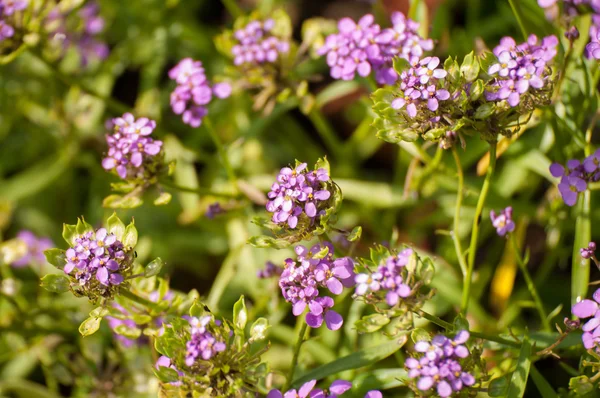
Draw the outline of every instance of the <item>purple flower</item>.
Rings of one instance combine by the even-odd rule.
[[[470,354],[468,348],[464,345],[470,336],[467,330],[458,332],[453,340],[441,335],[435,336],[431,342],[421,340],[414,345],[415,351],[423,354],[421,358],[406,358],[405,365],[408,369],[408,377],[416,380],[416,388],[424,392],[435,388],[437,394],[441,397],[447,397],[462,390],[466,386],[471,386],[476,383],[473,375],[463,369],[464,361]]]
[[[293,168],[285,167],[281,169],[276,182],[271,186],[271,190],[267,195],[269,199],[266,205],[267,211],[273,213],[272,221],[277,224],[286,224],[290,229],[295,229],[301,219],[305,219],[312,225],[324,212],[331,194],[326,185],[330,180],[327,170],[321,169],[308,171],[306,162]]]
[[[277,266],[273,263],[269,261],[265,264],[265,268],[258,271],[257,272],[257,277],[260,279],[266,279],[270,278],[274,276],[279,276],[283,272],[283,268]]]
[[[493,210],[490,213],[490,217],[493,225],[496,229],[499,236],[504,236],[508,233],[513,232],[515,228],[515,225],[512,219],[512,207],[509,206],[500,212],[500,214],[496,214]]]
[[[439,58],[435,57],[426,57],[420,61],[418,65],[421,66],[417,69],[416,74],[419,78],[420,84],[427,84],[432,77],[438,79],[442,79],[446,77],[447,73],[444,69],[436,69],[440,63]]]
[[[573,206],[577,202],[578,194],[586,190],[587,188],[587,184],[585,180],[581,178],[574,176],[570,176],[563,177],[563,178],[559,184],[558,183],[558,188],[565,203],[569,206]]]
[[[128,263],[129,259],[125,252],[126,249],[120,241],[112,234],[107,233],[106,229],[101,228],[94,232],[89,232],[79,236],[75,240],[75,244],[66,251],[66,262],[63,271],[76,279],[81,287],[85,289],[92,289],[98,286],[101,290],[105,290],[111,286],[120,285],[124,280],[123,272],[127,272],[129,267]]]
[[[14,28],[10,25],[8,24],[4,21],[0,19],[0,42],[13,36],[14,34]]]
[[[208,114],[207,106],[213,100],[213,95],[219,98],[227,98],[231,93],[231,86],[227,83],[218,83],[211,86],[207,78],[201,61],[196,61],[190,58],[185,58],[169,71],[169,77],[177,82],[177,86],[171,94],[170,99],[171,108],[175,114],[181,115],[184,123],[195,128],[200,126],[204,117]]]
[[[332,309],[334,302],[331,297],[322,295],[318,288],[326,289],[336,295],[342,293],[344,287],[352,287],[354,283],[354,263],[349,257],[333,259],[333,246],[328,241],[313,246],[310,250],[303,246],[297,246],[295,250],[297,257],[296,261],[290,258],[285,261],[285,267],[279,278],[279,283],[284,299],[292,304],[292,311],[295,316],[299,316],[308,308],[309,312],[306,316],[306,321],[308,325],[314,328],[320,327],[324,320],[327,327],[331,330],[338,330],[343,324],[343,318]]]
[[[493,51],[499,61],[488,68],[488,74],[497,77],[486,93],[487,101],[499,101],[506,100],[511,107],[516,107],[521,101],[521,96],[530,91],[541,90],[552,73],[547,69],[557,52],[558,39],[554,36],[544,37],[540,43],[536,35],[531,35],[526,42],[517,45],[514,39],[505,36]]]
[[[101,34],[105,26],[105,20],[99,15],[100,10],[98,4],[94,1],[89,1],[76,13],[71,13],[70,10],[62,10],[58,7],[53,8],[46,17],[44,22],[50,32],[50,37],[52,40],[62,44],[62,55],[64,56],[67,50],[70,46],[74,46],[79,54],[81,66],[86,66],[91,58],[96,58],[102,60],[108,57],[110,51],[108,45],[97,38]],[[71,23],[70,19],[75,19],[76,24]],[[80,28],[73,28],[76,26]]]
[[[600,288],[594,292],[593,297],[594,301],[587,299],[581,300],[572,307],[572,313],[579,318],[591,318],[582,327],[583,332],[582,339],[585,348],[588,349],[595,348],[597,352],[600,352],[598,343],[600,343],[600,308],[598,303],[600,303]]]
[[[234,57],[234,65],[253,64],[272,63],[276,62],[280,54],[288,53],[290,48],[290,44],[288,40],[284,40],[274,35],[272,31],[275,26],[274,19],[268,19],[264,21],[255,20],[250,22],[245,26],[235,31],[233,35],[237,42],[231,50]]]
[[[218,340],[206,327],[211,323],[216,323],[211,316],[206,316],[199,318],[192,318],[189,320],[191,328],[190,340],[186,343],[186,349],[187,347],[185,362],[188,367],[191,367],[200,359],[207,361],[219,353],[225,351],[227,345],[223,342]]]
[[[356,286],[355,293],[360,296],[368,294],[375,294],[380,295],[385,294],[385,299],[387,304],[392,307],[399,303],[401,299],[405,299],[413,294],[413,289],[409,283],[409,272],[406,267],[413,255],[413,250],[409,248],[402,250],[398,255],[391,255],[379,266],[375,272],[358,274],[355,278]]]
[[[368,391],[364,398],[383,398],[383,396],[381,392],[377,390],[370,390],[372,391]]]
[[[27,0],[0,0],[0,16],[10,16],[17,11],[23,10],[28,7],[29,1]]]
[[[317,382],[316,380],[312,380],[303,384],[298,391],[293,389],[283,393],[279,390],[273,389],[268,393],[267,398],[304,398],[308,397],[313,398],[335,398],[342,395],[352,387],[352,383],[344,380],[335,380],[327,390],[314,388]]]
[[[114,132],[106,137],[109,149],[106,156],[102,161],[102,165],[105,170],[115,170],[121,179],[144,179],[148,167],[155,161],[154,157],[160,153],[162,145],[162,141],[152,139],[149,136],[153,131],[156,126],[156,122],[147,118],[141,118],[136,120],[131,113],[126,113],[121,117],[113,119],[110,124],[114,126]]]
[[[24,267],[33,264],[44,264],[46,261],[44,251],[54,247],[53,241],[48,238],[38,238],[33,232],[26,230],[21,230],[16,236],[16,238],[24,242],[27,248],[27,252],[20,258],[15,261],[11,264],[14,267]]]
[[[208,219],[212,219],[217,215],[225,213],[226,211],[221,205],[220,203],[216,202],[209,205],[207,211],[206,209],[205,215]]]
[[[595,256],[596,245],[595,242],[589,242],[588,246],[580,249],[580,253],[581,257],[585,259],[589,259]]]
[[[317,51],[321,55],[325,55],[331,76],[335,79],[352,80],[356,74],[363,77],[370,75],[374,71],[377,82],[381,84],[392,84],[399,78],[393,68],[392,61],[394,57],[400,57],[417,63],[424,51],[433,49],[433,41],[423,39],[417,34],[418,24],[407,18],[402,14],[398,12],[392,14],[393,27],[382,30],[380,26],[374,22],[374,17],[370,14],[363,16],[357,23],[349,18],[343,18],[338,21],[338,33],[332,34],[327,37],[324,45]]]

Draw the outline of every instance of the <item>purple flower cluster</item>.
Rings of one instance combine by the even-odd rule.
[[[193,317],[189,320],[191,328],[190,332],[191,336],[189,341],[186,344],[187,351],[185,361],[186,365],[190,367],[194,365],[199,358],[206,361],[221,352],[225,351],[226,347],[225,343],[217,340],[213,334],[206,328],[213,320],[212,316],[204,316],[200,318]]]
[[[233,88],[227,83],[218,83],[211,86],[207,78],[201,61],[196,61],[190,58],[185,58],[169,71],[169,77],[177,83],[175,90],[171,93],[170,100],[171,107],[174,113],[178,115],[182,115],[183,122],[188,125],[195,128],[200,126],[204,117],[208,114],[207,106],[211,102],[213,95],[221,99],[229,97]]]
[[[458,331],[453,340],[441,335],[436,335],[431,342],[425,341],[418,341],[414,347],[416,351],[424,355],[420,358],[407,358],[404,365],[408,368],[408,378],[417,379],[416,386],[419,391],[426,391],[435,388],[439,397],[448,397],[464,388],[475,384],[475,377],[463,369],[460,361],[470,355],[468,348],[464,345],[470,336],[468,330]]]
[[[339,33],[332,34],[327,37],[325,43],[318,51],[319,55],[326,55],[327,63],[330,68],[330,74],[334,79],[351,80],[357,75],[364,77],[369,76],[374,71],[377,82],[381,84],[392,84],[399,78],[393,68],[392,61],[394,57],[401,57],[413,63],[417,62],[424,52],[433,49],[433,41],[421,38],[417,32],[419,24],[407,18],[401,12],[394,12],[391,18],[393,27],[383,29],[374,22],[374,17],[370,14],[365,15],[356,24],[351,18],[342,18],[338,23]]]
[[[250,64],[275,63],[281,54],[289,53],[290,46],[290,42],[273,35],[272,31],[275,26],[275,21],[271,18],[264,21],[253,20],[243,27],[234,32],[234,37],[238,42],[232,49],[235,65]]]
[[[333,259],[333,245],[327,241],[315,245],[309,249],[300,245],[295,248],[297,256],[296,262],[289,257],[285,262],[285,268],[281,274],[279,282],[283,297],[292,304],[295,317],[301,315],[308,306],[309,312],[306,316],[306,322],[310,327],[317,328],[321,326],[324,319],[328,330],[338,330],[343,324],[342,316],[331,309],[335,303],[330,296],[322,295],[318,288],[323,288],[336,295],[342,294],[344,286],[348,288],[354,286],[354,264],[351,258],[347,257]]]
[[[579,318],[591,318],[582,327],[583,332],[582,339],[585,348],[588,349],[595,348],[598,353],[600,353],[600,309],[599,305],[600,301],[600,288],[594,292],[593,297],[594,300],[585,299],[575,304],[572,308],[572,313]]]
[[[513,232],[515,228],[515,224],[512,218],[512,208],[510,206],[502,210],[498,215],[493,209],[490,213],[490,217],[492,224],[496,229],[498,236],[504,236],[508,233]]]
[[[65,273],[74,277],[79,283],[84,288],[92,285],[94,279],[104,286],[119,285],[124,281],[123,268],[123,264],[127,259],[124,246],[117,238],[114,234],[110,233],[104,228],[100,228],[95,232],[88,232],[80,236],[75,239],[75,245],[66,251],[66,263],[63,269]]]
[[[556,36],[547,36],[540,41],[535,35],[530,35],[527,41],[518,45],[512,37],[503,37],[498,45],[493,51],[499,61],[491,66],[487,72],[497,78],[491,90],[486,92],[486,100],[491,101],[501,101],[506,100],[511,107],[515,107],[521,102],[521,96],[529,91],[542,89],[551,73],[547,68],[557,53],[558,40]]]
[[[265,264],[265,268],[257,271],[257,277],[261,279],[266,279],[270,278],[274,276],[279,276],[282,274],[283,270],[282,268],[277,266],[273,263],[269,261]]]
[[[440,63],[439,57],[426,57],[407,70],[401,73],[399,85],[402,92],[401,96],[393,100],[391,104],[392,108],[398,110],[405,109],[409,117],[413,118],[417,115],[419,110],[426,108],[433,112],[437,111],[439,107],[439,101],[444,101],[450,99],[450,92],[444,88],[441,80],[447,76],[447,72],[441,68],[437,68]]]
[[[569,24],[571,23],[573,18],[582,14],[582,10],[591,11],[592,17],[592,23],[589,29],[590,42],[586,46],[586,58],[600,59],[600,1],[596,0],[561,0],[562,4],[562,10]],[[545,9],[547,18],[554,19],[558,16],[560,8],[558,6],[559,0],[538,0],[539,6]],[[573,25],[565,35],[574,27]]]
[[[9,17],[18,11],[24,10],[28,6],[29,2],[28,0],[0,0],[0,42],[13,36],[14,34],[14,28],[7,22],[6,18]]]
[[[273,213],[272,221],[277,224],[287,223],[288,226],[293,229],[298,225],[299,218],[304,215],[313,223],[317,218],[326,212],[320,204],[327,202],[331,195],[330,191],[326,189],[326,183],[331,180],[326,169],[322,168],[312,171],[308,171],[306,162],[297,166],[293,169],[289,167],[285,167],[281,169],[276,182],[271,186],[271,190],[268,194],[269,201],[266,205],[267,211]]]
[[[116,173],[123,179],[130,179],[143,178],[146,170],[146,166],[153,162],[153,158],[160,152],[162,145],[162,141],[152,139],[150,135],[156,127],[156,122],[147,118],[140,118],[136,120],[131,113],[125,113],[122,117],[116,118],[110,122],[114,127],[114,132],[106,137],[109,149],[106,157],[102,160],[102,165],[105,170],[116,170]]]
[[[90,1],[84,6],[76,14],[81,21],[82,30],[76,31],[72,30],[67,22],[68,17],[73,13],[61,11],[58,6],[51,10],[47,16],[45,22],[46,26],[51,32],[51,38],[58,40],[62,43],[63,54],[71,44],[76,47],[81,58],[81,65],[86,66],[91,58],[104,59],[108,57],[109,53],[109,46],[105,43],[97,38],[103,32],[105,25],[105,21],[99,14],[99,5],[94,1]]]
[[[27,248],[27,252],[20,258],[10,264],[14,267],[23,267],[33,264],[31,263],[42,264],[46,262],[44,251],[54,247],[53,241],[48,238],[38,238],[33,232],[26,230],[22,230],[16,236],[16,238],[24,242]]]
[[[371,273],[363,273],[356,275],[355,279],[356,285],[355,293],[361,297],[368,293],[372,293],[385,292],[385,298],[388,305],[393,306],[399,303],[401,299],[409,297],[414,293],[409,281],[407,266],[413,254],[413,250],[409,248],[402,250],[398,255],[389,256],[382,265],[379,265],[376,271]]]
[[[582,258],[587,259],[593,258],[595,255],[596,246],[595,242],[589,242],[587,247],[581,248],[580,250],[580,254]]]
[[[267,398],[335,398],[342,395],[352,388],[352,383],[345,380],[336,380],[330,385],[329,389],[315,389],[316,380],[312,380],[303,384],[297,391],[293,389],[283,393],[279,390],[273,389],[268,393]]]
[[[600,180],[600,148],[587,157],[582,162],[576,159],[572,159],[567,162],[565,167],[557,163],[553,163],[549,168],[551,175],[557,178],[561,178],[558,188],[565,203],[569,206],[573,206],[577,201],[579,193],[585,191],[589,182],[595,182]]]

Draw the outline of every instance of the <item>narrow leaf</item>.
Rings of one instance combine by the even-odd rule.
[[[79,331],[81,335],[85,337],[93,334],[99,329],[101,320],[103,318],[95,317],[90,317],[83,321],[79,327]]]
[[[341,358],[310,371],[303,376],[293,381],[292,385],[295,389],[306,382],[314,379],[319,380],[331,375],[338,373],[345,370],[356,369],[372,364],[390,356],[401,348],[407,342],[407,336],[402,336],[401,338],[373,347],[363,349],[347,356]]]
[[[149,277],[154,276],[159,274],[164,264],[163,260],[159,257],[154,260],[147,265],[144,270],[144,275],[145,277]]]
[[[531,367],[531,376],[533,381],[541,395],[546,398],[558,398],[557,394],[553,388],[543,375],[538,371],[533,364]]]
[[[531,344],[528,338],[526,336],[522,343],[522,344],[516,368],[512,375],[507,395],[508,398],[520,398],[524,396],[528,377],[531,365]]]
[[[41,286],[48,291],[56,293],[60,293],[68,291],[70,283],[68,278],[64,275],[48,274],[41,279]]]

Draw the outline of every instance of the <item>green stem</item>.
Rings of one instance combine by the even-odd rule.
[[[480,220],[483,209],[485,203],[496,164],[496,157],[497,141],[495,140],[490,143],[489,164],[486,175],[476,207],[475,215],[473,221],[471,238],[469,248],[467,266],[467,272],[464,281],[461,309],[461,314],[466,315],[468,307],[472,281],[472,277],[476,254]]]
[[[527,264],[524,260],[522,256],[516,240],[516,234],[512,233],[511,236],[511,241],[515,254],[518,265],[523,275],[529,291],[534,301],[535,305],[540,317],[544,330],[550,332],[552,329],[549,321],[546,315],[543,305],[531,276],[527,268]]]
[[[467,265],[465,261],[464,254],[460,240],[459,231],[459,226],[464,186],[464,176],[462,167],[458,153],[455,147],[452,147],[452,153],[456,164],[458,181],[458,186],[453,226],[452,237],[459,264],[464,278],[467,273]]]
[[[308,115],[309,118],[325,145],[327,149],[336,159],[340,159],[341,155],[342,144],[331,126],[322,113],[317,107],[314,107]]]
[[[553,104],[557,100],[560,94],[563,83],[565,78],[568,65],[569,64],[573,48],[573,41],[569,41],[569,47],[565,56],[561,71],[560,70],[559,80],[556,86],[554,94],[552,100]]]
[[[303,317],[298,319],[301,323],[302,321],[302,325],[299,332],[297,341],[294,347],[293,357],[288,377],[284,386],[283,391],[287,391],[292,383],[296,367],[298,362],[300,350],[302,345],[307,338],[308,325]]]
[[[528,39],[528,35],[523,22],[520,15],[519,9],[517,5],[514,0],[508,0],[514,15],[517,21],[524,39],[525,41]]]
[[[234,188],[236,192],[238,191],[237,180],[233,169],[229,161],[226,150],[220,139],[209,118],[205,118],[203,122],[211,137],[220,157],[229,179]]]
[[[129,290],[121,290],[119,293],[120,295],[145,307],[154,311],[158,311],[158,306],[157,304],[137,295]]]
[[[591,239],[591,222],[590,218],[591,202],[591,191],[587,189],[579,199],[578,207],[578,213],[575,226],[575,237],[573,245],[572,260],[571,304],[574,304],[587,296],[588,288],[590,269],[590,260],[582,258],[580,253],[580,249],[587,246]]]
[[[221,192],[216,192],[212,190],[205,188],[194,188],[181,186],[175,183],[165,179],[166,180],[160,180],[159,183],[169,188],[188,193],[195,193],[201,195],[207,195],[226,198],[236,198],[239,196],[233,193]]]
[[[37,52],[29,51],[32,55],[46,65],[59,80],[67,87],[76,86],[80,87],[83,91],[92,96],[103,101],[109,109],[119,114],[125,113],[130,111],[130,107],[123,103],[108,96],[99,93],[94,89],[83,82],[72,76],[68,76],[64,74],[53,64],[41,55],[36,53]]]
[[[237,18],[243,15],[243,11],[242,10],[236,2],[235,0],[222,0],[222,3],[233,18]]]
[[[494,342],[516,348],[520,348],[521,345],[519,343],[496,336],[490,335],[484,333],[472,331],[469,330],[470,335],[474,337]],[[417,314],[437,325],[444,328],[448,331],[454,330],[454,325],[441,319],[438,317],[423,311],[419,310]]]

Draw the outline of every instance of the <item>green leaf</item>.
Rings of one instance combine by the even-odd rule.
[[[135,327],[130,327],[124,324],[122,324],[117,326],[114,330],[117,334],[121,335],[130,339],[136,339],[141,336],[141,331],[139,328]]]
[[[579,202],[577,206],[578,210],[575,226],[575,240],[573,245],[572,264],[571,299],[571,304],[574,305],[579,300],[586,297],[588,290],[590,267],[590,260],[582,257],[579,251],[581,247],[586,247],[591,239],[591,227],[590,214],[591,192],[587,190],[579,197]]]
[[[407,338],[405,335],[400,338],[380,345],[363,349],[312,370],[292,382],[292,387],[297,388],[304,383],[314,379],[319,380],[334,374],[347,370],[361,368],[372,364],[390,356],[400,349],[407,342]]]
[[[159,206],[165,205],[169,204],[172,199],[172,195],[168,192],[163,192],[153,201],[154,205]]]
[[[108,196],[104,199],[102,203],[103,207],[112,208],[119,208],[130,209],[138,207],[142,205],[143,203],[142,199],[138,196],[123,196],[114,194]]]
[[[390,323],[390,318],[383,314],[371,314],[360,319],[355,322],[355,326],[358,333],[371,333],[381,329],[383,327]]]
[[[233,309],[233,321],[236,328],[243,331],[246,325],[248,317],[245,302],[243,294],[238,301],[234,304]]]
[[[502,377],[496,378],[491,381],[488,388],[488,395],[491,397],[506,397],[508,391],[509,381],[508,377],[504,376]]]
[[[107,219],[106,226],[109,233],[114,233],[118,240],[122,241],[125,231],[125,226],[124,224],[117,215],[114,211],[113,214]]]
[[[51,292],[57,293],[61,293],[65,292],[69,290],[70,282],[68,278],[64,275],[48,274],[41,279],[41,286],[45,289]]]
[[[44,254],[48,263],[61,270],[62,270],[67,262],[64,250],[55,248],[49,249],[44,251]]]
[[[125,247],[130,247],[132,248],[136,246],[138,239],[138,233],[133,220],[131,222],[125,229],[122,242]]]
[[[467,54],[464,58],[460,68],[460,72],[465,78],[467,82],[473,82],[478,77],[480,69],[480,65],[478,60],[476,58],[473,51],[471,53]]]
[[[326,257],[329,253],[329,247],[325,246],[318,252],[313,254],[313,258],[318,259],[322,259]]]
[[[176,382],[179,378],[177,371],[171,368],[160,366],[159,365],[159,369],[154,369],[154,372],[158,379],[163,382],[167,383]]]
[[[85,221],[83,216],[79,218],[76,227],[76,231],[78,235],[82,235],[89,232],[94,232],[94,230],[93,226]]]
[[[263,235],[259,235],[257,236],[253,236],[248,239],[248,243],[255,247],[260,248],[269,248],[282,249],[290,246],[291,243],[283,239],[279,239]]]
[[[411,333],[411,340],[415,343],[416,343],[420,341],[431,341],[431,336],[426,330],[419,328],[415,328]]]
[[[109,309],[103,306],[100,306],[96,308],[89,313],[90,317],[97,317],[101,318],[109,314]]]
[[[356,241],[360,239],[362,234],[362,227],[360,226],[358,226],[354,228],[353,229],[347,237],[347,240],[351,242],[352,242]]]
[[[368,372],[357,373],[352,382],[354,391],[361,394],[361,398],[368,390],[385,390],[405,386],[409,379],[407,376],[407,370],[400,368],[396,368],[392,369],[375,369]]]
[[[75,225],[63,224],[63,229],[62,236],[65,241],[70,245],[68,246],[73,246],[75,243],[75,238],[78,236],[76,227]]]
[[[406,70],[408,70],[411,66],[410,62],[404,58],[396,57],[393,60],[393,68],[395,72],[399,75]]]
[[[527,336],[523,340],[517,364],[517,367],[513,373],[511,379],[507,394],[507,398],[520,398],[524,395],[531,364],[531,350],[532,346]]]
[[[533,381],[541,395],[545,398],[558,398],[558,395],[550,384],[544,377],[536,368],[533,364],[531,367],[531,376]]]
[[[584,375],[585,376],[580,376],[571,378],[569,382],[569,389],[576,393],[576,397],[582,397],[594,391],[594,384],[590,381],[588,377]]]
[[[95,317],[90,317],[83,321],[79,327],[79,331],[82,336],[84,337],[89,336],[93,334],[99,329],[101,320],[103,318]]]
[[[251,325],[250,332],[250,339],[253,341],[258,341],[262,340],[266,338],[266,332],[270,327],[269,321],[266,318],[260,317]]]
[[[147,265],[144,270],[144,275],[145,277],[149,277],[154,276],[159,274],[164,264],[163,260],[159,257],[158,257]]]
[[[192,317],[199,317],[203,315],[205,311],[204,306],[204,305],[196,300],[191,306],[189,311],[189,315]]]

